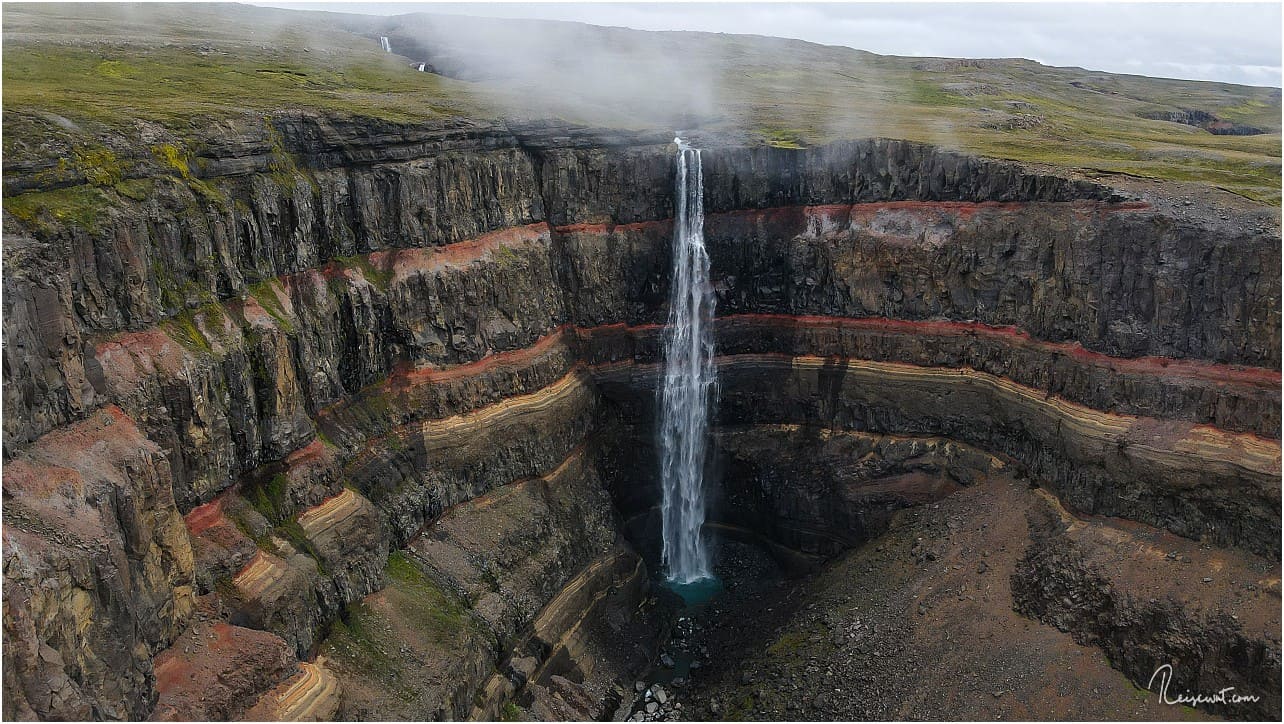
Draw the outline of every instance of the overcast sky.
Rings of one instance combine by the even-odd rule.
[[[1162,77],[1281,86],[1281,7],[1279,3],[827,3],[801,4],[753,3],[544,3],[254,2],[263,5],[387,15],[421,11],[496,17],[568,20],[646,30],[690,30],[779,36],[896,55],[960,57],[1025,57],[1045,64]]]

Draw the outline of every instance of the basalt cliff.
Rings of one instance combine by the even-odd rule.
[[[6,718],[494,717],[512,700],[550,716],[610,716],[620,692],[592,690],[594,669],[624,673],[646,662],[655,641],[626,612],[645,604],[656,491],[652,422],[673,209],[673,148],[663,137],[557,126],[425,128],[299,115],[244,129],[187,162],[200,179],[161,174],[135,180],[145,194],[90,186],[103,202],[92,218],[65,218],[53,201],[78,189],[31,188],[39,169],[5,167],[7,189],[32,203],[5,213],[4,711]],[[1228,679],[1267,690],[1279,674],[1280,388],[1280,236],[1268,211],[1226,219],[1162,199],[897,140],[861,140],[802,150],[716,144],[705,149],[706,231],[718,301],[717,521],[814,562],[880,536],[897,510],[946,496],[1002,469],[1045,491],[1052,513],[1032,521],[1030,553],[1011,570],[1009,607],[1097,644],[1140,687],[1158,663],[1173,662],[1184,687]],[[1120,573],[1074,551],[1100,544],[1080,520],[1125,522],[1134,539],[1173,534],[1254,570],[1263,616],[1210,617],[1107,581]],[[1279,696],[1266,696],[1255,714],[1279,714]],[[611,636],[635,642],[636,651],[612,649]]]
[[[11,111],[13,61],[38,70],[39,53],[12,52],[6,26],[4,205],[3,717],[7,719],[549,719],[1172,718],[1153,677],[1168,665],[1171,693],[1234,690],[1254,697],[1184,711],[1200,717],[1277,719],[1280,713],[1281,242],[1279,208],[1244,196],[1278,198],[1278,179],[1240,178],[1236,190],[989,158],[922,142],[851,134],[822,143],[771,142],[695,120],[687,137],[703,151],[704,238],[712,262],[718,395],[707,476],[710,536],[730,542],[717,561],[729,590],[698,626],[658,584],[659,490],[655,426],[675,211],[673,130],[627,131],[573,122],[459,113],[401,120],[337,107],[228,112],[207,123],[98,117],[35,110]],[[99,83],[130,82],[147,71],[142,54],[131,65],[95,58]],[[353,25],[365,45],[386,32],[403,48],[411,35]],[[453,55],[426,56],[446,74]]]

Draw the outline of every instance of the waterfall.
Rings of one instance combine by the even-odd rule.
[[[389,40],[387,36],[380,36],[380,45],[383,50],[387,53],[392,53],[392,52]]]
[[[709,411],[716,393],[712,323],[715,301],[709,279],[710,261],[704,245],[701,152],[677,138],[676,207],[668,320],[664,335],[664,362],[658,433],[661,459],[663,561],[669,581],[685,584],[712,577],[709,558],[701,532],[705,517],[703,478],[709,426]]]

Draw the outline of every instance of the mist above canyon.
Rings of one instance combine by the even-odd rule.
[[[378,18],[262,10],[5,6],[4,684],[6,718],[189,719],[1165,718],[1174,711],[1145,689],[1157,665],[1172,663],[1175,690],[1251,692],[1258,701],[1196,709],[1195,717],[1268,718],[1279,716],[1280,356],[1279,91],[1115,76],[1008,61],[907,60],[779,40],[406,16]],[[663,366],[673,343],[675,217],[696,198],[679,192],[675,130],[699,148],[703,290],[714,304],[707,367],[718,387],[700,427],[710,561],[725,590],[692,609],[663,589]],[[1233,137],[1183,122],[1192,107],[1263,133]]]

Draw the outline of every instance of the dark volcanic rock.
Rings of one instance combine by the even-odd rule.
[[[5,713],[7,717],[231,716],[298,705],[299,692],[353,717],[379,715],[383,697],[398,696],[405,716],[493,717],[528,685],[546,711],[604,714],[608,695],[584,660],[627,670],[584,632],[627,630],[619,611],[636,611],[646,571],[623,541],[617,512],[643,514],[655,500],[651,443],[658,325],[666,319],[673,166],[667,137],[545,123],[408,125],[287,113],[270,122],[211,128],[184,175],[143,163],[136,186],[75,188],[92,213],[66,214],[68,178],[41,184],[34,167],[6,166],[6,190],[25,202],[5,209]],[[1023,467],[1076,511],[1144,521],[1196,539],[1278,554],[1280,242],[1277,229],[1180,211],[1098,185],[895,140],[852,141],[804,151],[741,147],[711,138],[705,152],[706,229],[719,301],[721,510],[730,522],[807,553],[827,556],[884,531],[898,510],[941,499],[999,463]],[[340,671],[285,659],[312,654],[327,628],[372,611],[384,646],[404,632],[397,673]],[[219,600],[218,647],[202,676],[175,683],[208,648],[179,643],[206,620],[191,613],[194,593]],[[389,621],[431,599],[444,629],[395,629]],[[389,564],[389,552],[408,545],[433,584]],[[254,627],[243,662],[222,634]],[[579,616],[612,587],[618,595],[600,619]],[[939,561],[932,540],[914,549],[919,565]],[[755,704],[765,713],[783,700],[773,692]],[[211,701],[187,700],[208,679]],[[338,705],[337,680],[358,692]],[[416,691],[392,693],[402,672]],[[155,660],[170,674],[158,688]]]
[[[1117,566],[1108,545],[1067,531],[1064,523],[1049,515],[1031,518],[1032,542],[1011,578],[1014,609],[1072,634],[1078,642],[1100,645],[1112,662],[1139,686],[1158,692],[1163,682],[1158,678],[1160,666],[1169,665],[1168,696],[1191,692],[1214,694],[1232,687],[1235,694],[1258,697],[1256,701],[1214,703],[1204,707],[1234,719],[1259,718],[1271,721],[1280,717],[1279,683],[1281,667],[1278,633],[1279,601],[1258,595],[1236,596],[1235,615],[1221,608],[1216,598],[1246,584],[1253,586],[1268,569],[1259,562],[1254,565],[1218,565],[1216,570],[1181,565],[1173,554],[1156,562],[1129,561],[1129,566]],[[1195,579],[1212,572],[1220,579],[1219,591],[1203,592]],[[1213,583],[1213,577],[1203,576],[1203,585]],[[1194,552],[1202,561],[1209,555]]]

